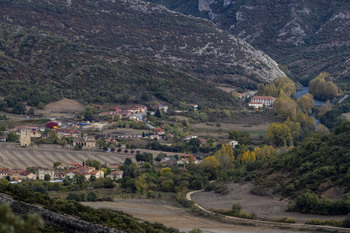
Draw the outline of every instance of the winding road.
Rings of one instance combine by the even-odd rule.
[[[350,232],[350,228],[344,228],[340,227],[328,226],[313,225],[298,223],[290,224],[292,223],[283,223],[267,221],[258,220],[246,219],[235,217],[222,215],[222,217],[235,223],[248,224],[252,224],[258,226],[266,226],[271,227],[288,228],[296,230],[322,230],[342,232]],[[203,188],[202,190],[192,191],[187,193],[186,195],[186,199],[192,201],[191,195],[195,193],[203,192],[204,190]],[[195,201],[195,205],[203,211],[209,214],[216,215],[218,214],[214,213],[214,212],[204,208],[196,203]]]

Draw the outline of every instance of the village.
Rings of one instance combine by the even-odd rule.
[[[189,125],[184,124],[180,134],[174,140],[174,129],[168,126],[167,121],[162,121],[154,126],[151,123],[150,118],[160,115],[167,114],[169,106],[159,104],[152,106],[152,112],[146,106],[137,104],[130,107],[125,107],[115,106],[112,111],[98,113],[100,120],[93,122],[81,120],[79,121],[65,118],[59,119],[52,119],[46,122],[44,126],[17,126],[7,134],[15,134],[18,138],[19,146],[23,148],[37,148],[44,144],[60,144],[64,150],[71,151],[96,151],[101,152],[127,155],[133,161],[137,160],[138,155],[149,152],[141,149],[148,145],[152,155],[160,166],[170,166],[185,167],[190,162],[197,163],[204,158],[209,146],[215,149],[217,144],[225,143],[229,145],[233,148],[238,145],[238,141],[234,140],[210,139],[206,136],[192,134],[191,131],[185,129]],[[73,180],[75,175],[82,175],[88,180],[103,177],[109,178],[115,181],[122,178],[123,172],[119,168],[122,164],[121,162],[105,164],[104,171],[90,166],[86,166],[79,161],[71,162],[70,163],[61,161],[58,160],[59,165],[54,167],[35,167],[35,166],[16,168],[0,168],[0,179],[5,178],[12,182],[20,182],[23,180],[31,180],[36,179],[54,182],[61,182],[65,179]],[[253,109],[272,108],[275,98],[268,96],[256,96],[251,98],[247,105]],[[136,122],[143,125],[142,129],[121,133],[119,128],[112,127],[116,122]],[[188,153],[173,146],[173,142],[181,143],[187,146],[191,145]],[[190,104],[186,107],[192,111],[198,111],[198,105]],[[243,99],[247,98],[238,93],[239,98]],[[177,110],[178,114],[189,111]],[[5,142],[7,137],[2,137],[0,141]],[[108,167],[108,173],[105,171]],[[136,146],[142,144],[143,146]]]

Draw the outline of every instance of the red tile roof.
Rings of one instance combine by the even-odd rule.
[[[251,99],[254,100],[274,100],[277,99],[271,96],[255,96]]]

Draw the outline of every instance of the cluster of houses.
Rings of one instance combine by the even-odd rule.
[[[21,169],[0,168],[0,179],[6,178],[12,180],[10,181],[19,182],[23,180],[33,180],[37,179],[41,180],[45,180],[45,176],[50,178],[51,181],[62,181],[67,178],[72,179],[78,174],[84,176],[86,180],[90,180],[93,176],[98,179],[106,176],[102,170],[97,170],[93,167],[83,165],[79,163],[69,163],[67,170],[61,165],[55,169],[47,168],[43,168],[39,167],[35,169],[35,174],[31,172]],[[111,164],[110,167],[113,171],[105,177],[110,178],[113,180],[117,180],[123,177],[123,171],[119,170],[120,164]]]
[[[113,111],[105,112],[100,113],[99,116],[108,116],[112,118],[113,119],[117,117],[119,117],[119,119],[140,120],[142,120],[144,115],[148,114],[147,113],[147,107],[143,105],[134,105],[133,107],[123,108],[118,107],[118,106],[113,108],[115,109]]]
[[[55,132],[58,138],[61,139],[64,137],[68,137],[73,139],[72,142],[72,146],[78,145],[81,147],[92,148],[96,148],[96,142],[95,138],[82,133],[79,129],[75,128],[61,128],[62,125],[60,121],[52,120],[54,121],[50,121],[46,124],[46,128],[51,129],[52,132]],[[51,133],[45,133],[45,127],[21,127],[16,129],[16,131],[20,136],[20,145],[24,147],[26,146],[30,146],[33,138],[51,138]]]

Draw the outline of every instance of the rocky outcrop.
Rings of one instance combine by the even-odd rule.
[[[229,31],[234,35],[245,40],[256,48],[261,49],[279,63],[288,66],[288,69],[297,77],[303,79],[309,79],[321,72],[331,72],[336,81],[347,83],[344,87],[350,89],[349,80],[350,73],[347,69],[343,69],[344,62],[350,59],[350,14],[350,2],[338,0],[330,1],[313,1],[309,0],[301,1],[297,0],[283,1],[279,0],[275,1],[262,1],[248,0],[244,1],[224,0],[191,0],[197,2],[198,6],[198,11],[192,11],[192,15],[200,15],[211,20],[217,25]],[[185,5],[176,0],[147,0],[163,4],[167,3],[167,6],[173,6],[177,1],[176,9],[183,9]]]
[[[125,232],[114,229],[102,226],[103,225],[94,224],[86,221],[80,220],[71,216],[60,214],[46,209],[42,207],[15,200],[8,196],[4,194],[0,194],[0,203],[6,203],[10,205],[14,213],[22,215],[22,214],[37,213],[41,215],[45,223],[51,226],[56,227],[60,229],[65,232],[72,233],[84,233],[88,232],[95,233],[121,233]]]

